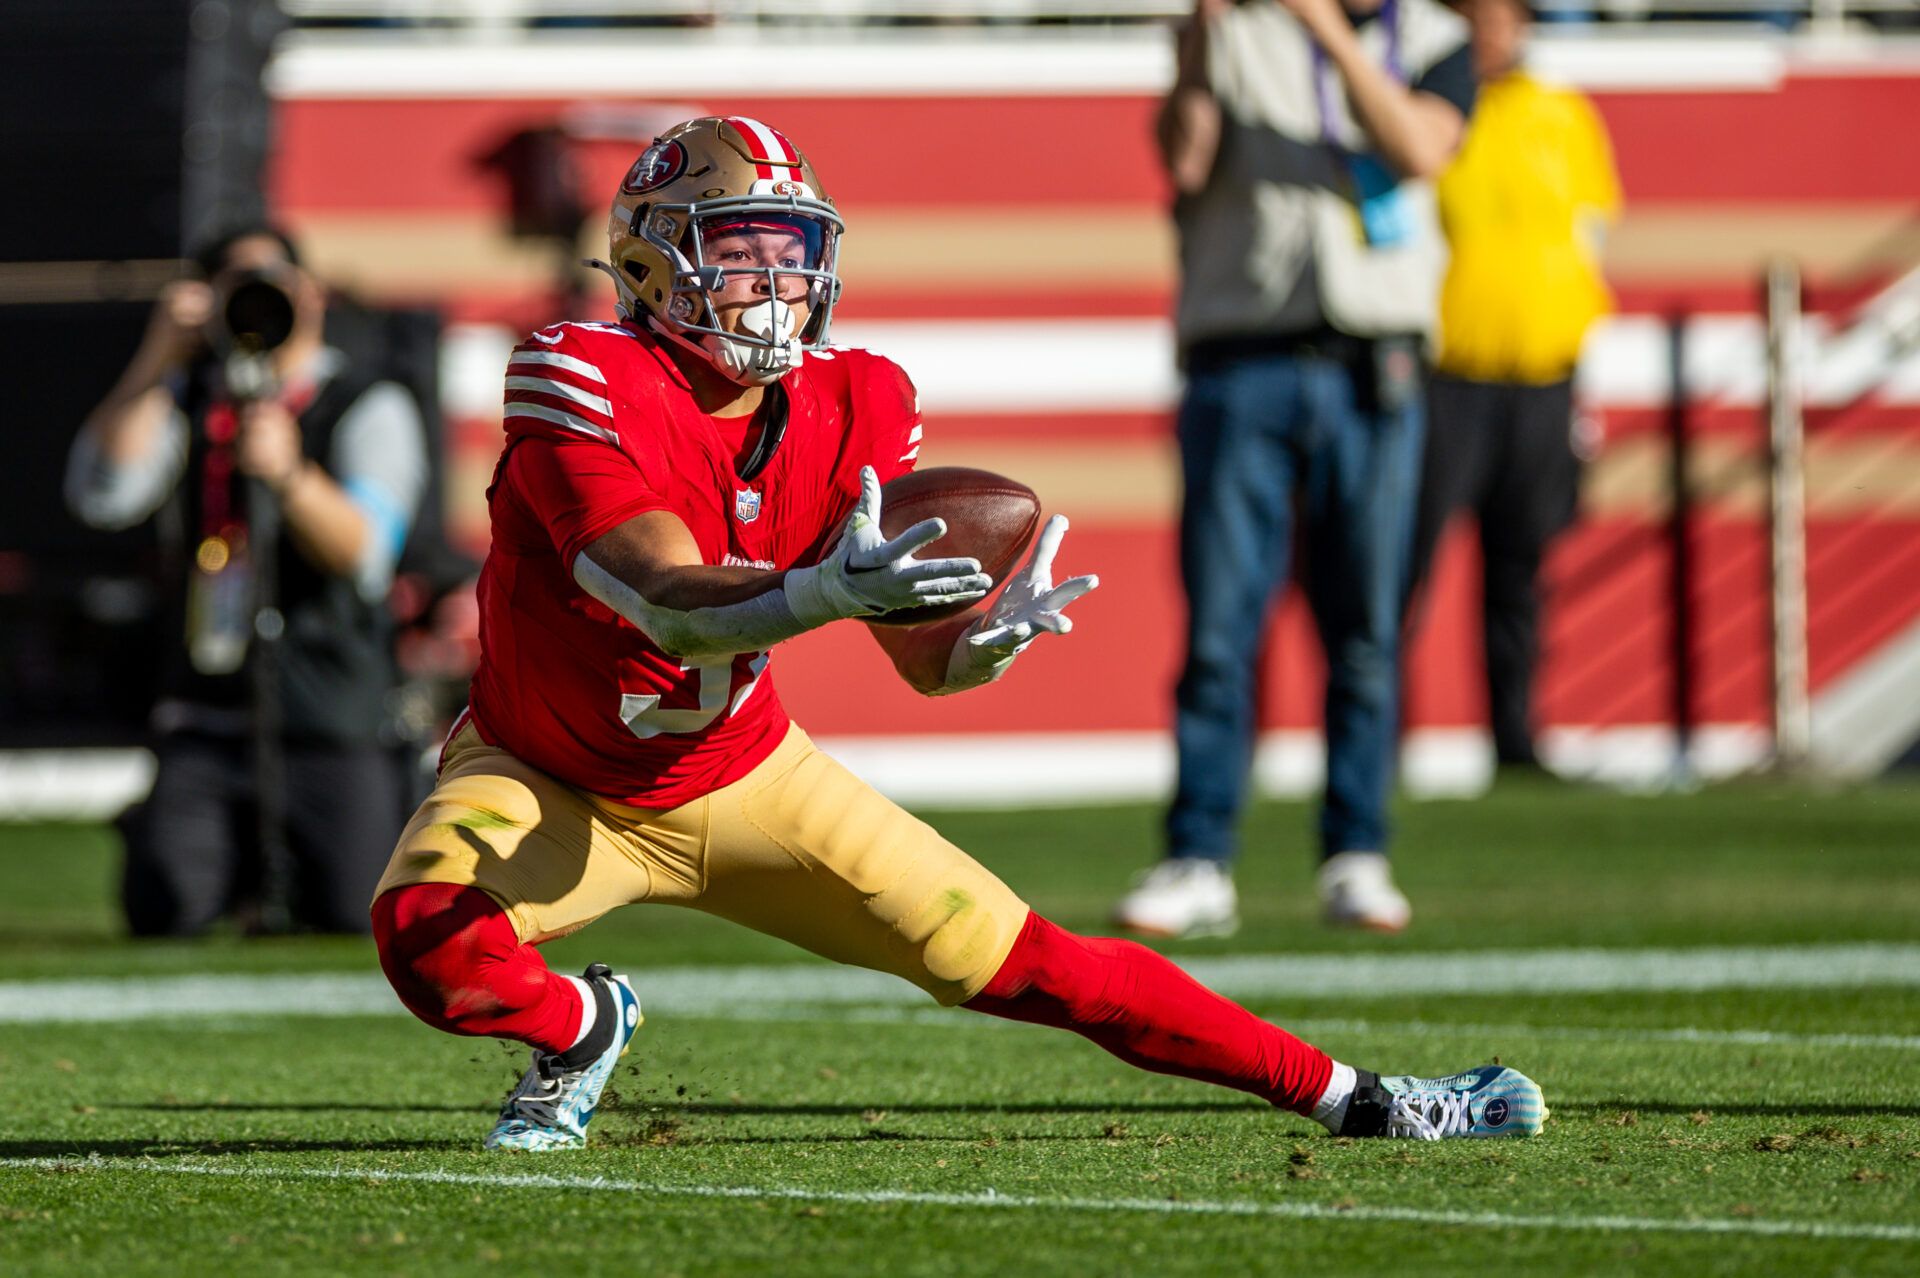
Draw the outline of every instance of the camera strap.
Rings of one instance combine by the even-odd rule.
[[[236,547],[236,538],[244,539],[246,523],[244,511],[236,508],[234,493],[235,454],[238,430],[238,409],[234,401],[223,397],[214,400],[206,409],[203,427],[209,446],[201,467],[200,537],[203,548],[209,538],[219,538],[227,551]],[[317,396],[318,387],[310,382],[283,391],[277,402],[296,418],[310,407]]]
[[[205,415],[204,429],[210,446],[203,460],[201,471],[201,536],[203,544],[208,538],[218,537],[230,544],[243,530],[233,510],[232,477],[234,469],[234,443],[237,432],[237,415],[232,404],[223,400],[210,406]]]

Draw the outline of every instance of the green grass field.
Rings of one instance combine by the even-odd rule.
[[[549,949],[558,968],[602,959],[632,973],[650,1014],[587,1152],[540,1156],[484,1155],[477,1144],[524,1058],[496,1043],[444,1037],[384,1007],[369,945],[326,938],[132,945],[115,934],[112,838],[98,827],[0,827],[0,1274],[468,1273],[490,1264],[541,1273],[1104,1274],[1616,1272],[1916,1274],[1920,1261],[1920,788],[1904,784],[1834,794],[1750,784],[1658,799],[1512,785],[1479,802],[1403,806],[1399,873],[1417,908],[1413,929],[1392,939],[1329,934],[1313,920],[1304,805],[1266,804],[1253,815],[1242,877],[1247,924],[1236,938],[1171,947],[1174,954],[1345,1060],[1389,1071],[1442,1072],[1496,1057],[1541,1079],[1554,1111],[1543,1138],[1526,1142],[1344,1142],[1233,1093],[1130,1071],[1072,1036],[949,1011],[855,980],[773,941],[685,912],[631,909]],[[933,817],[1064,925],[1096,931],[1112,898],[1154,853],[1157,812],[1144,807]]]

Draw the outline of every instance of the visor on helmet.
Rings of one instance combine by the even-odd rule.
[[[763,343],[750,336],[725,332],[712,306],[731,281],[757,277],[766,280],[771,293],[789,297],[795,280],[805,281],[806,302],[812,312],[798,338],[811,349],[824,344],[838,287],[835,266],[838,218],[792,209],[790,200],[782,207],[768,207],[762,200],[727,200],[722,207],[680,206],[689,214],[675,254],[682,264],[674,279],[669,315],[685,333],[708,334],[751,345]],[[665,206],[655,206],[656,220]]]
[[[805,215],[753,213],[748,214],[724,214],[694,219],[700,253],[695,265],[727,265],[717,261],[712,247],[719,241],[736,238],[752,241],[759,250],[779,246],[781,240],[790,241],[794,250],[791,260],[782,252],[779,267],[790,270],[817,271],[823,269],[832,233],[817,219]],[[761,257],[751,264],[753,268],[763,269],[769,264]]]

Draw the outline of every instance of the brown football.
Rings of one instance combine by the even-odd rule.
[[[983,470],[961,467],[934,467],[905,474],[882,486],[881,531],[890,539],[924,519],[938,517],[946,521],[948,533],[915,553],[916,558],[967,557],[977,559],[998,589],[1016,568],[1038,525],[1041,507],[1033,491],[1014,480]],[[956,615],[973,605],[961,603],[898,610],[867,619],[878,624],[912,626]]]

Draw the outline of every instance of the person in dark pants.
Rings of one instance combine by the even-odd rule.
[[[1581,464],[1571,443],[1573,408],[1571,378],[1542,385],[1478,381],[1437,373],[1429,380],[1428,411],[1434,435],[1424,461],[1414,546],[1414,585],[1425,577],[1441,533],[1454,514],[1469,510],[1476,521],[1483,564],[1482,617],[1490,723],[1497,762],[1503,767],[1538,768],[1531,692],[1539,654],[1540,570],[1547,545],[1575,516]]]
[[[250,746],[243,736],[185,729],[159,735],[156,784],[147,801],[128,810],[118,823],[127,848],[122,880],[122,907],[129,930],[135,936],[193,935],[229,912],[252,913],[263,885],[258,850],[258,795]],[[312,930],[337,933],[366,932],[366,899],[387,863],[400,823],[394,812],[405,800],[402,776],[386,753],[373,754],[352,745],[290,740],[286,748],[285,789],[281,800],[290,865],[289,900],[299,925]]]
[[[1428,397],[1428,425],[1409,590],[1424,578],[1445,525],[1460,510],[1470,511],[1477,521],[1484,566],[1483,622],[1489,715],[1497,760],[1502,766],[1537,769],[1532,691],[1539,652],[1540,570],[1549,542],[1574,519],[1581,467],[1574,437],[1573,373],[1585,332],[1611,304],[1599,268],[1600,239],[1621,201],[1604,126],[1582,94],[1534,79],[1521,65],[1530,12],[1523,0],[1465,0],[1482,95],[1462,150],[1438,184],[1441,221],[1452,251],[1442,290],[1439,351]]]
[[[66,495],[77,516],[94,527],[125,528],[163,511],[185,545],[166,589],[170,607],[160,698],[152,714],[158,770],[152,795],[119,822],[127,843],[122,900],[129,929],[137,936],[193,936],[230,914],[247,924],[364,933],[367,901],[403,824],[400,780],[385,733],[395,678],[386,594],[428,475],[420,405],[404,387],[380,375],[380,350],[345,338],[351,331],[283,233],[253,225],[219,238],[199,258],[200,276],[167,286],[130,366],[82,427],[70,456]]]
[[[1176,326],[1187,382],[1177,422],[1185,489],[1180,525],[1182,578],[1188,600],[1187,656],[1175,697],[1176,792],[1166,820],[1166,858],[1146,872],[1114,909],[1116,924],[1152,936],[1228,933],[1238,924],[1232,873],[1256,735],[1256,670],[1270,603],[1285,585],[1297,528],[1307,595],[1326,656],[1326,790],[1319,820],[1321,915],[1332,925],[1399,931],[1411,909],[1389,873],[1387,806],[1395,769],[1401,616],[1423,417],[1418,355],[1433,321],[1443,256],[1429,182],[1450,160],[1475,97],[1464,24],[1434,0],[1200,0],[1180,39],[1177,77],[1158,118],[1161,153],[1174,188],[1182,267]]]

